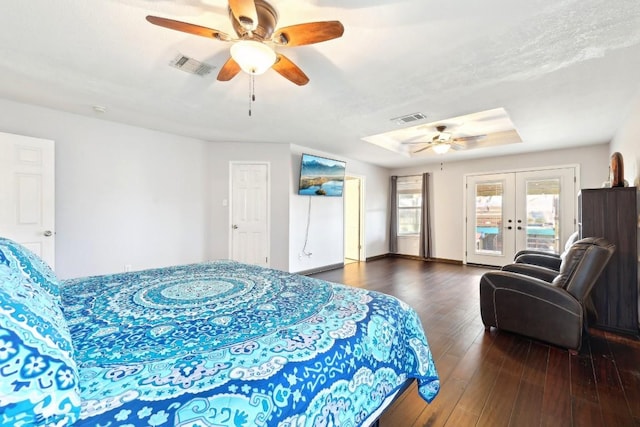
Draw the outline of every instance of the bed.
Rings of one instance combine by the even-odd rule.
[[[279,271],[228,261],[220,261],[69,280],[59,283],[45,264],[16,243],[0,238],[1,315],[0,332],[0,425],[148,426],[284,426],[368,426],[409,380],[417,379],[419,394],[429,403],[439,392],[439,381],[427,340],[416,312],[400,300],[387,295]],[[40,357],[39,369],[34,368],[34,356]]]

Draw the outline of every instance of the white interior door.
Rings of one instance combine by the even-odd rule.
[[[38,255],[53,268],[55,267],[55,224],[54,141],[4,133],[0,133],[0,235],[20,243]]]
[[[231,247],[231,259],[245,263],[269,267],[269,228],[268,223],[269,201],[269,165],[257,163],[231,163],[231,203],[230,207],[231,229],[230,239]]]
[[[361,183],[359,178],[350,177],[346,177],[344,191],[345,215],[345,238],[344,247],[345,259],[350,260],[360,260],[361,244],[361,189]]]
[[[531,249],[559,252],[564,243],[576,226],[577,173],[575,167],[516,172],[467,177],[466,261],[472,263],[499,266],[512,262],[515,254],[518,250]]]

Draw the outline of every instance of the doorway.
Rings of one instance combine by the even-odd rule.
[[[230,221],[230,258],[236,261],[266,267],[270,265],[269,248],[269,225],[270,197],[269,192],[270,172],[268,163],[250,163],[230,162]]]
[[[526,249],[542,250],[559,253],[561,247],[576,228],[576,209],[578,185],[577,180],[577,166],[562,168],[466,176],[466,243],[465,258],[467,263],[500,266],[510,263],[518,251]]]
[[[364,198],[364,193],[363,188],[364,182],[364,178],[357,176],[346,176],[344,185],[344,264],[359,262],[365,260],[364,249],[364,218],[363,214]]]

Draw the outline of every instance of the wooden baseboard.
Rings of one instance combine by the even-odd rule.
[[[384,254],[375,256],[369,257],[366,258],[366,262],[373,261],[386,258],[390,256],[390,254],[388,253]]]
[[[458,260],[439,258],[432,258],[429,260],[435,262],[444,263],[458,265],[463,265],[463,261],[462,260]]]
[[[379,255],[365,258],[367,262],[378,260],[391,257],[415,260],[426,262],[434,262],[461,265],[464,263],[459,260],[455,260],[439,258],[435,258],[427,259],[417,256],[401,254],[386,253],[386,254]],[[312,269],[299,271],[294,274],[304,275],[308,275],[342,268],[346,265],[343,263],[338,263]]]
[[[475,267],[487,268],[489,269],[500,270],[501,268],[502,267],[496,266],[483,264],[471,263],[467,263],[468,266]]]
[[[413,255],[401,254],[389,254],[390,257],[408,259],[422,261],[428,261],[430,260],[417,256]]]
[[[322,272],[338,269],[344,267],[344,263],[336,263],[338,264],[333,264],[312,269],[297,272],[294,274],[305,275],[309,275],[317,273]]]
[[[435,262],[451,264],[459,265],[463,265],[462,260],[458,260],[439,258],[432,258],[426,259],[418,256],[402,254],[387,253],[384,254],[366,258],[367,262],[385,258],[390,257],[409,259],[422,261],[429,262]]]

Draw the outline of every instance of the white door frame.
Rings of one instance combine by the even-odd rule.
[[[485,176],[497,174],[519,173],[541,171],[557,169],[574,168],[575,172],[574,193],[575,202],[573,215],[574,221],[572,226],[573,230],[577,229],[577,217],[578,205],[577,200],[578,192],[581,187],[580,180],[580,164],[565,164],[564,165],[560,165],[514,169],[490,172],[476,173],[465,174],[463,178],[463,210],[464,226],[462,246],[463,250],[463,264],[468,264],[467,247],[468,234],[467,217],[468,210],[467,195],[467,183],[469,177]],[[565,236],[569,236],[572,232],[568,232]],[[563,242],[561,242],[560,247],[563,248]]]
[[[345,181],[349,178],[351,178],[359,180],[359,220],[360,224],[359,231],[359,244],[358,261],[366,261],[365,228],[365,177],[361,175],[347,174],[345,177]],[[343,223],[343,236],[346,236],[346,223]],[[346,208],[347,204],[343,203],[345,211],[342,218],[346,218]],[[343,253],[345,252],[343,248]]]
[[[267,199],[266,203],[267,211],[265,216],[266,220],[266,228],[267,266],[271,266],[271,257],[270,253],[271,247],[270,243],[271,227],[270,214],[271,216],[271,163],[267,161],[229,161],[229,184],[228,237],[228,258],[233,260],[233,203],[233,167],[239,165],[265,165],[267,169],[267,178],[268,184],[266,190],[267,194],[266,195]]]

